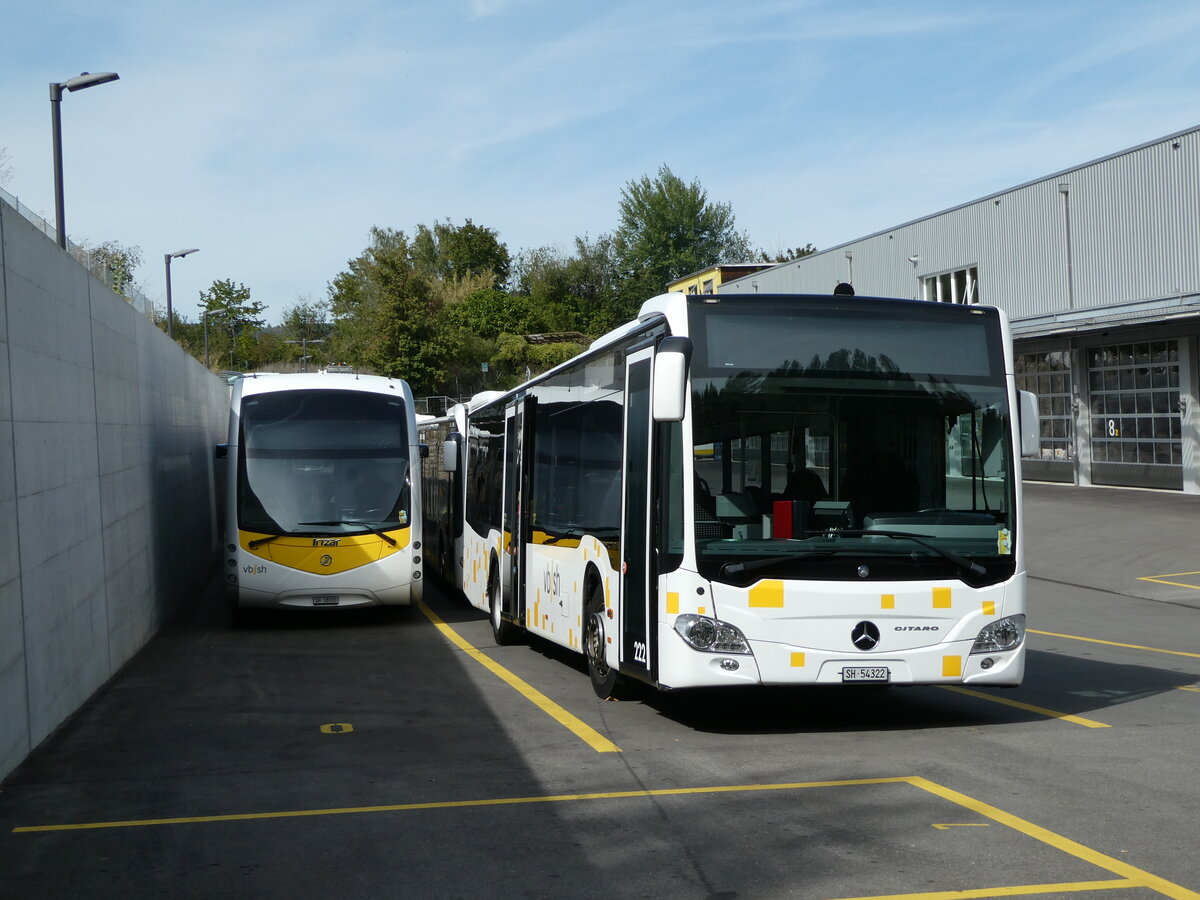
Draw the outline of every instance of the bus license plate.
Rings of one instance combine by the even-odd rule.
[[[842,683],[859,682],[887,682],[891,679],[888,667],[843,667],[841,673]]]
[[[313,597],[313,606],[337,606],[340,602],[340,595],[317,595]]]

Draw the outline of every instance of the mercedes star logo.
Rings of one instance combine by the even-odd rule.
[[[877,626],[869,621],[860,621],[853,629],[851,633],[851,640],[858,649],[865,651],[873,649],[879,643],[880,632]]]

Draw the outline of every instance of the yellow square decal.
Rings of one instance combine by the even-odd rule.
[[[938,609],[950,609],[952,605],[951,598],[951,589],[943,587],[933,588],[933,608]]]
[[[667,614],[673,615],[677,615],[679,611],[679,596],[678,592],[667,592],[666,610]]]
[[[995,601],[983,601],[982,608],[983,614],[987,616],[996,616]]]
[[[801,652],[793,652],[791,655],[791,667],[805,667],[805,654]]]
[[[943,677],[961,677],[962,673],[962,658],[959,656],[943,656],[943,669],[942,673]]]
[[[881,609],[895,609],[895,596],[891,594],[883,594],[881,597]]]
[[[756,585],[749,591],[748,604],[750,608],[782,608],[784,604],[784,586],[782,581],[776,580],[763,580]]]

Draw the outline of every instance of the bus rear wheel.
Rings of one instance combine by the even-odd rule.
[[[620,699],[623,680],[616,670],[608,664],[606,657],[606,620],[603,590],[599,585],[594,585],[588,599],[585,614],[583,642],[589,676],[595,693],[602,699]]]

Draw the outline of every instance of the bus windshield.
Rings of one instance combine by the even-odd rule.
[[[409,523],[410,503],[407,436],[403,401],[397,398],[351,391],[325,390],[299,390],[251,395],[243,400],[241,411],[238,498],[238,522],[241,529],[272,534],[329,534],[362,533],[402,527]]]
[[[694,505],[694,532],[699,570],[708,578],[743,584],[762,578],[885,580],[959,577],[974,585],[1000,581],[1013,574],[1014,480],[1000,324],[995,310],[924,303],[884,303],[861,298],[772,298],[732,301],[691,306]]]

